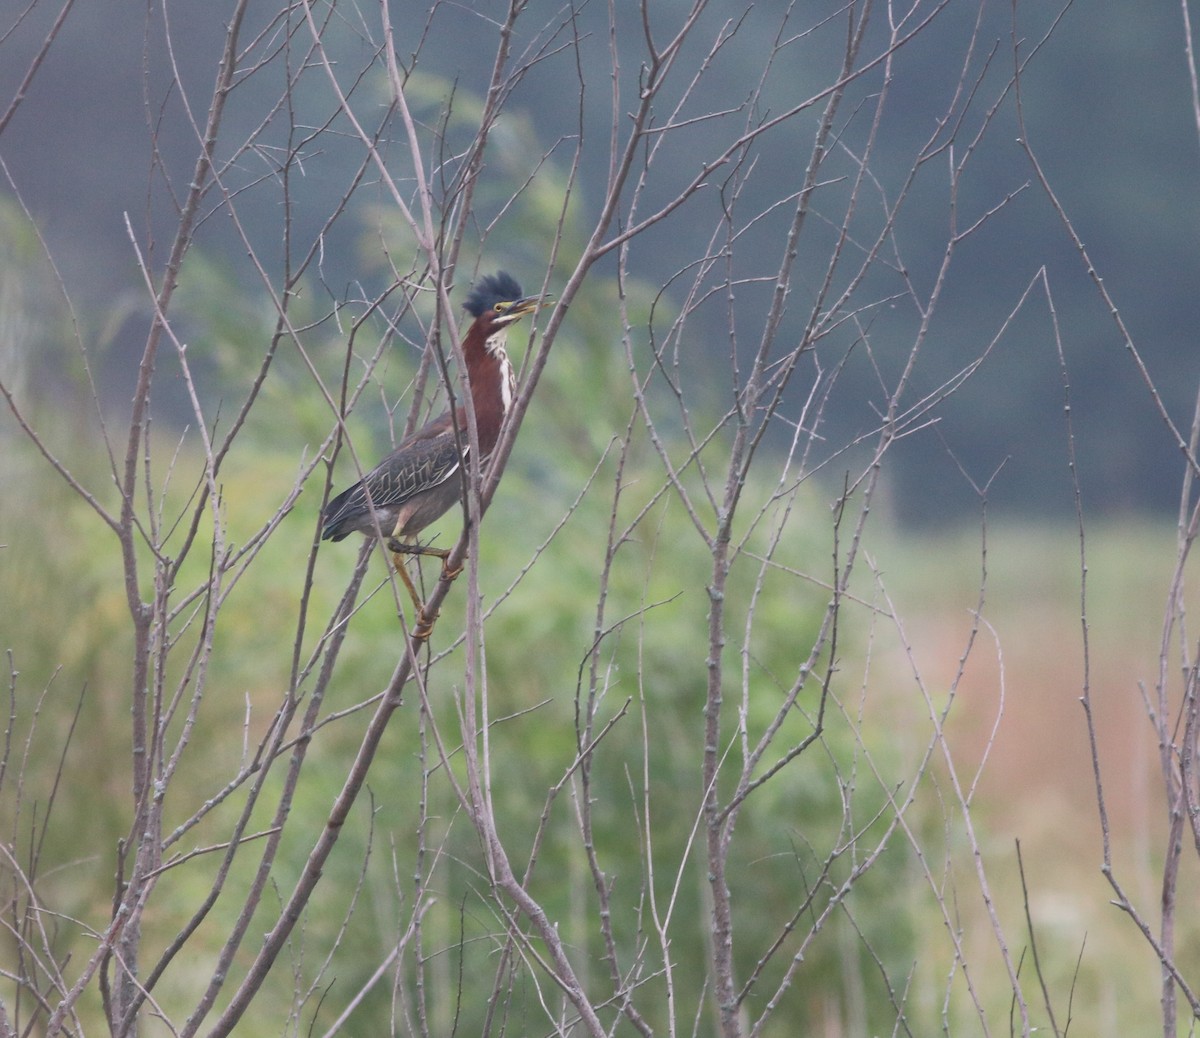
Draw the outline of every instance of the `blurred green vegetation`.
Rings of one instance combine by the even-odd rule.
[[[0,828],[25,862],[37,848],[36,883],[41,901],[64,915],[55,947],[80,962],[108,915],[117,843],[129,836],[131,635],[119,550],[111,531],[7,420],[1,428],[7,476],[22,490],[0,498],[0,597],[5,602],[3,644],[14,664],[12,752],[0,809]],[[596,731],[620,715],[593,753],[589,790],[596,858],[612,890],[610,910],[623,971],[643,963],[642,1011],[655,1027],[666,1027],[666,986],[647,898],[650,890],[669,923],[676,1011],[689,1018],[706,997],[706,878],[698,839],[709,553],[671,493],[647,509],[664,478],[644,436],[628,452],[616,516],[622,525],[646,511],[614,558],[600,646]],[[528,856],[547,794],[576,756],[581,672],[595,637],[597,583],[614,498],[615,456],[607,447],[629,422],[628,372],[613,325],[614,288],[601,280],[574,306],[481,537],[480,590],[489,605],[533,563],[486,625],[492,792],[500,830],[516,865]],[[413,874],[428,873],[421,951],[433,1033],[478,1033],[504,927],[489,899],[482,855],[429,745],[412,686],[360,802],[275,982],[246,1019],[251,1032],[273,1031],[294,1001],[292,969],[307,984],[357,897],[340,949],[317,986],[332,985],[330,1006],[344,1004],[395,942],[413,908]],[[794,923],[805,933],[885,822],[882,796],[857,774],[863,733],[834,709],[821,740],[746,801],[739,820],[731,862],[739,977],[745,979],[777,937],[784,941],[746,1004],[755,1013],[779,982],[797,943],[782,930],[808,892],[813,903]],[[322,470],[318,468],[296,506],[227,593],[193,733],[167,797],[168,831],[217,794],[246,761],[289,686],[294,651],[309,652],[351,569],[352,547],[322,548],[305,632],[298,635],[306,558],[314,535]],[[828,513],[811,497],[794,504],[771,570],[744,554],[733,570],[728,600],[731,638],[724,732],[735,732],[744,688],[751,745],[771,719],[815,637],[828,593],[789,574],[830,555]],[[835,910],[810,948],[767,1033],[786,1035],[835,1013],[882,1029],[894,1018],[875,960],[902,977],[914,954],[905,896],[906,856],[888,851],[849,896],[853,914]],[[295,354],[284,348],[220,475],[222,537],[237,551],[286,499],[305,455],[332,420]],[[212,260],[194,253],[184,270],[180,320],[218,432],[245,394],[270,333],[270,313]],[[596,895],[578,829],[577,782],[555,800],[530,883],[596,991],[605,987]],[[40,358],[18,354],[31,371],[18,385],[23,412],[104,508],[117,505],[89,384],[75,374],[38,393]],[[361,709],[322,728],[313,742],[275,872],[271,897],[284,897],[323,822],[366,722]],[[387,589],[370,597],[354,617],[324,715],[363,702],[384,686],[401,648],[393,598]],[[203,468],[196,431],[159,424],[153,436],[146,510],[164,529],[163,550],[179,551]],[[188,1006],[203,983],[251,874],[255,844],[249,843],[216,907],[154,993],[163,1006]],[[220,856],[209,852],[163,873],[147,920],[145,962],[182,926],[208,889]],[[430,671],[427,687],[442,734],[457,732],[461,647]],[[170,852],[221,844],[243,801],[236,791]],[[188,606],[172,621],[173,657],[164,674],[167,690],[180,679],[201,622]],[[509,1029],[536,1015],[538,973],[517,959]],[[779,753],[811,733],[820,681],[812,681],[779,736]],[[392,1010],[386,981],[355,1011],[353,1033],[383,1033]],[[211,520],[206,512],[200,542],[179,572],[175,601],[207,578]],[[373,399],[351,421],[367,459],[387,447]],[[432,643],[440,651],[461,627],[465,578],[451,594]],[[336,373],[340,343],[329,325],[305,340],[317,360]],[[746,649],[744,686],[736,642],[758,579],[762,584]],[[746,490],[748,515],[777,490],[772,479],[752,479]],[[760,554],[785,505],[777,504],[747,544]],[[85,319],[79,331],[95,367],[105,365],[105,350]],[[59,756],[77,702],[80,714],[53,800]],[[179,374],[165,349],[156,376],[171,393]],[[250,827],[268,825],[276,773]],[[118,457],[123,450],[120,415],[104,415]],[[328,1025],[333,1010],[309,1005],[299,1015]],[[889,739],[870,747],[878,766],[890,759]],[[386,573],[375,558],[366,587],[377,589]],[[60,435],[62,414],[89,433]],[[869,949],[853,935],[855,926],[872,933]],[[270,924],[268,902],[250,934]],[[445,541],[458,525],[452,514],[439,534]],[[723,774],[733,781],[737,748]]]

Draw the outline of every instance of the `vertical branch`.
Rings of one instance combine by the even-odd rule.
[[[47,1033],[54,1036],[97,971],[107,964],[114,952],[120,966],[110,1014],[110,1026],[116,1028],[131,1004],[139,997],[136,976],[141,934],[141,916],[149,891],[145,878],[157,866],[160,818],[151,781],[154,747],[150,727],[158,705],[151,699],[152,668],[164,666],[169,644],[164,636],[156,642],[152,632],[165,616],[167,588],[156,578],[152,601],[142,602],[136,544],[141,535],[135,505],[139,462],[148,448],[148,417],[156,356],[183,259],[189,247],[212,170],[212,157],[236,66],[238,35],[247,4],[240,0],[230,20],[207,121],[191,183],[155,301],[155,312],[140,361],[130,414],[129,433],[120,483],[121,508],[116,530],[122,556],[125,593],[133,630],[133,669],[131,685],[133,817],[130,830],[134,838],[125,846],[138,848],[122,889],[118,891],[113,920],[73,986],[62,998],[47,1021]]]
[[[164,319],[178,283],[179,271],[192,240],[192,234],[212,171],[212,157],[236,66],[238,35],[247,5],[246,0],[239,0],[229,24],[204,135],[189,189],[154,303],[154,313],[139,365],[133,397],[121,485],[122,500],[119,536],[124,566],[126,595],[135,633],[133,696],[133,775],[135,803],[144,804],[150,767],[148,739],[147,681],[150,658],[151,609],[141,599],[138,585],[137,534],[135,499],[138,465],[145,444],[152,383],[159,344],[164,331]]]
[[[712,899],[712,947],[714,978],[714,998],[717,1006],[722,1036],[735,1038],[742,1032],[738,1023],[736,992],[733,970],[733,919],[726,868],[729,839],[733,831],[722,826],[717,780],[722,756],[720,745],[723,671],[722,658],[725,642],[725,598],[729,569],[730,527],[736,503],[736,488],[729,486],[720,512],[712,550],[712,567],[707,592],[709,601],[707,675],[704,711],[704,735],[702,768],[708,881]]]

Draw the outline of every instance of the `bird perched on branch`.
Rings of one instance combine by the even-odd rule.
[[[452,411],[448,410],[411,435],[356,484],[329,501],[323,511],[322,538],[337,542],[355,532],[385,538],[397,571],[412,596],[418,619],[412,636],[419,641],[429,637],[436,617],[428,615],[405,566],[405,556],[425,554],[442,558],[444,577],[452,579],[459,573],[445,568],[450,551],[417,544],[409,541],[463,498],[464,483],[462,470],[470,448],[466,405],[460,404]],[[462,304],[473,319],[461,344],[477,428],[481,466],[489,459],[514,396],[515,375],[506,351],[507,328],[542,305],[538,296],[524,296],[520,286],[512,276],[503,271],[481,278]]]

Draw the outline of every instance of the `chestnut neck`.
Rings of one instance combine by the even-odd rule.
[[[464,342],[463,351],[474,408],[480,447],[483,457],[489,456],[497,441],[502,423],[512,400],[515,378],[505,347],[506,329],[502,327],[494,330],[489,337],[482,325],[477,321],[472,326]],[[463,410],[463,425],[465,430],[467,420]]]

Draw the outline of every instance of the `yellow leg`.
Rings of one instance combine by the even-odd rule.
[[[412,636],[414,641],[425,641],[431,634],[438,615],[427,616],[425,604],[421,599],[411,578],[407,571],[404,552],[393,550],[393,563],[397,573],[407,588],[414,604],[416,623]],[[390,542],[390,547],[397,542]]]

